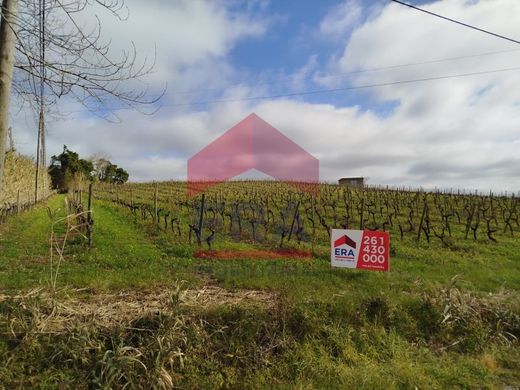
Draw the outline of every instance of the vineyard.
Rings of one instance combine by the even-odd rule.
[[[316,197],[282,182],[226,182],[192,198],[186,195],[186,182],[111,185],[95,184],[88,189],[53,196],[22,213],[10,217],[0,228],[0,362],[0,382],[7,388],[306,388],[427,389],[468,388],[516,388],[520,382],[520,294],[520,250],[517,197],[394,190],[375,188],[356,189],[322,184]],[[329,230],[341,227],[385,230],[391,232],[391,273],[330,267]]]
[[[516,196],[504,196],[418,191],[414,192],[395,189],[369,188],[356,189],[335,185],[321,184],[317,196],[285,183],[265,181],[236,181],[218,185],[201,195],[190,197],[186,196],[186,182],[172,182],[117,185],[97,185],[94,192],[97,198],[116,203],[128,209],[137,218],[154,224],[159,228],[170,233],[179,242],[206,246],[210,249],[224,242],[247,243],[269,248],[298,247],[304,249],[312,249],[316,246],[328,246],[331,228],[379,230],[390,232],[394,240],[423,242],[446,247],[455,246],[463,240],[499,243],[502,237],[514,237],[520,230],[520,202]]]

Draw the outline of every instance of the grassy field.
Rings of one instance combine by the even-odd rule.
[[[94,249],[85,252],[81,237],[71,239],[58,275],[56,291],[49,286],[49,246],[50,222],[46,207],[63,214],[64,196],[56,196],[33,210],[11,219],[0,231],[0,388],[215,388],[327,388],[378,389],[515,388],[520,386],[520,238],[502,235],[498,243],[481,240],[460,240],[454,245],[392,239],[391,273],[384,273],[330,268],[326,242],[317,243],[313,260],[203,260],[192,257],[195,247],[149,222],[136,217],[127,208],[101,199],[94,203]],[[245,248],[255,245],[224,240],[214,243],[217,248]]]

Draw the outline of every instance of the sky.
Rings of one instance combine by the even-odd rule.
[[[59,102],[64,117],[49,120],[47,140],[48,156],[60,153],[64,144],[84,157],[102,155],[129,171],[131,181],[186,179],[187,159],[252,112],[254,112],[320,160],[320,180],[334,182],[342,177],[365,176],[369,184],[503,192],[520,191],[520,69],[510,69],[520,66],[520,45],[433,17],[386,0],[365,1],[361,0],[213,0],[127,0],[130,15],[124,22],[111,18],[100,10],[104,37],[111,40],[111,51],[117,54],[134,42],[140,57],[157,55],[154,71],[139,83],[158,93],[166,86],[166,93],[156,105],[158,110],[153,116],[122,108],[116,103],[106,109],[114,109],[120,122],[108,122],[64,96]],[[520,0],[439,0],[435,1],[412,1],[415,5],[520,41]],[[13,105],[11,119],[16,146],[21,152],[34,155],[36,140],[35,115],[29,108]],[[417,82],[401,82],[450,76],[451,77]]]

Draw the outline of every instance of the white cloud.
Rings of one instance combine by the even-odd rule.
[[[332,9],[323,20],[320,25],[320,32],[325,35],[330,36],[345,36],[353,27],[359,23],[363,14],[363,8],[358,0],[348,0],[332,8]]]
[[[49,150],[59,152],[63,143],[85,155],[101,152],[111,155],[115,163],[127,168],[133,180],[186,178],[186,159],[253,111],[317,157],[320,161],[321,179],[334,181],[343,176],[367,176],[372,184],[413,185],[518,191],[520,187],[520,161],[518,154],[520,143],[520,71],[376,88],[370,91],[371,97],[380,102],[395,101],[396,109],[384,117],[364,106],[343,107],[305,102],[298,98],[216,104],[211,107],[166,107],[153,118],[129,111],[121,112],[123,124],[110,124],[91,117],[50,124]],[[301,88],[312,73],[319,70],[321,83],[329,87],[370,84],[511,67],[519,63],[520,51],[363,73],[343,75],[354,70],[420,62],[518,48],[507,42],[395,5],[366,10],[360,15],[353,7],[366,7],[365,2],[346,1],[322,21],[320,32],[342,42],[340,50],[332,55],[326,68],[321,70],[315,56],[289,78],[293,88]],[[220,2],[185,1],[181,2],[153,2],[129,4],[137,21],[121,33],[122,41],[133,28],[142,41],[136,45],[158,40],[159,67],[155,82],[168,80],[172,94],[201,87],[205,97],[213,87],[226,98],[246,97],[252,93],[246,85],[233,86],[235,71],[226,57],[239,40],[263,33],[268,23],[222,7]],[[423,7],[518,39],[517,27],[520,23],[520,2],[512,0],[469,2],[461,0],[445,0],[431,3]],[[254,95],[268,94],[271,88],[255,86]],[[173,103],[200,97],[170,96]],[[16,128],[28,128],[19,116]],[[17,139],[30,143],[26,131]],[[149,31],[151,26],[158,26],[155,33]],[[162,32],[176,30],[169,35]]]
[[[371,90],[372,96],[381,101],[394,101],[399,103],[394,113],[379,125],[379,136],[372,139],[381,148],[408,147],[413,157],[392,165],[400,167],[400,181],[415,182],[425,185],[450,186],[474,186],[478,188],[506,188],[517,191],[520,186],[520,171],[515,151],[520,141],[520,130],[517,125],[520,115],[517,103],[520,99],[520,89],[515,87],[520,81],[520,71],[508,72],[386,87]],[[384,8],[378,16],[359,27],[347,38],[343,53],[329,69],[329,76],[321,79],[327,86],[345,85],[345,78],[339,75],[355,70],[421,62],[505,50],[517,50],[508,52],[464,59],[354,74],[349,74],[348,80],[355,86],[467,73],[514,67],[520,61],[520,52],[517,45],[393,4]],[[518,26],[520,22],[520,3],[515,0],[469,2],[462,0],[443,0],[422,6],[428,9],[504,35],[518,38]],[[376,179],[384,181],[385,173],[376,173]]]
[[[97,11],[102,27],[103,38],[110,41],[111,54],[117,56],[130,48],[131,41],[135,44],[139,59],[150,58],[157,54],[156,65],[153,73],[140,82],[135,83],[138,89],[150,84],[152,91],[160,91],[167,83],[169,88],[163,100],[164,104],[189,102],[200,99],[197,94],[184,92],[202,90],[201,95],[207,95],[214,91],[220,91],[228,85],[234,76],[234,69],[227,63],[226,55],[241,39],[262,36],[270,21],[254,16],[253,9],[238,11],[231,7],[231,2],[181,0],[177,1],[154,0],[143,2],[135,0],[128,0],[127,4],[130,11],[128,19],[120,22],[101,7],[87,9],[87,13],[75,15],[87,30],[95,26],[93,10]],[[55,121],[51,118],[47,126],[49,139],[47,143],[49,154],[60,152],[63,143],[84,154],[99,151],[113,155],[115,159],[134,154],[153,153],[164,145],[169,136],[169,128],[196,134],[187,124],[195,115],[167,118],[160,114],[153,117],[145,116],[129,111],[121,111],[117,113],[123,120],[122,124],[114,124],[99,120],[88,113],[81,113],[82,107],[68,98],[59,101],[65,112],[73,112],[73,120]],[[33,115],[28,108],[21,111],[14,104],[11,111],[13,128],[18,148],[29,155],[35,150],[36,126]],[[183,137],[187,142],[176,143],[177,150],[188,144],[190,137]]]

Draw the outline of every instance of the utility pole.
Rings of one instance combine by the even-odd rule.
[[[43,173],[42,179],[43,183],[43,189],[47,188],[45,171],[46,163],[45,140],[45,119],[44,115],[45,109],[45,79],[46,75],[45,60],[45,0],[39,0],[39,38],[40,72],[40,86],[38,103],[39,109],[38,133],[36,158],[35,192],[35,202],[38,202],[39,178],[41,166]]]
[[[3,183],[4,163],[6,151],[6,141],[9,125],[9,106],[11,91],[14,62],[15,47],[17,27],[17,20],[19,4],[19,0],[2,0],[2,7],[0,29],[0,193],[3,193]]]

